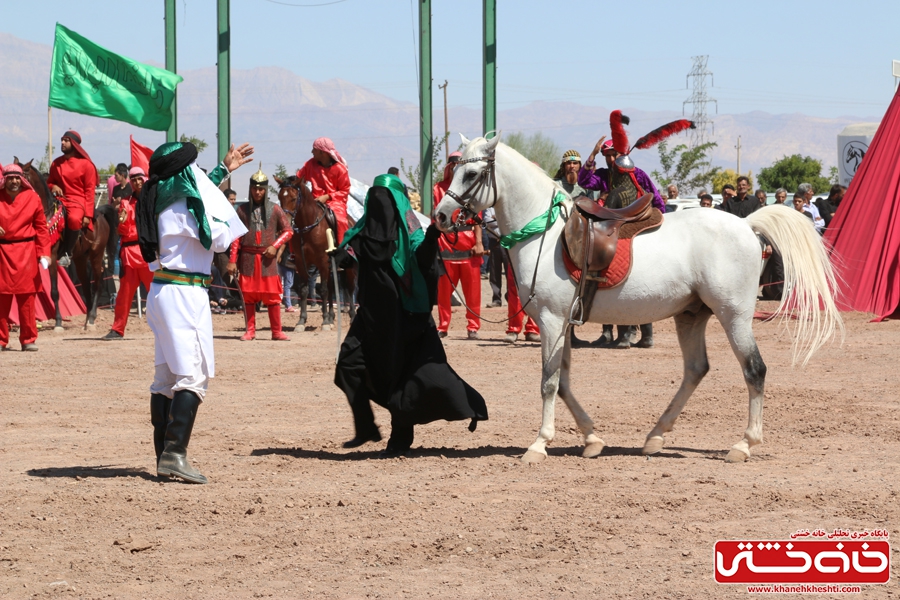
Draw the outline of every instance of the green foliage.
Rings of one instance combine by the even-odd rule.
[[[45,148],[43,156],[35,167],[38,172],[46,174],[49,173],[50,164],[53,159],[53,155],[56,149],[55,146],[49,146],[45,143]]]
[[[529,136],[521,132],[514,132],[503,137],[502,141],[508,146],[516,150],[526,158],[536,163],[551,177],[555,175],[560,166],[563,152],[556,143],[539,131]]]
[[[773,191],[780,187],[785,188],[789,193],[793,193],[801,183],[810,183],[816,193],[827,193],[832,181],[821,175],[822,167],[821,162],[809,156],[803,156],[796,154],[791,156],[785,156],[768,167],[761,169],[759,176],[760,186],[767,191]],[[836,168],[828,174],[834,179],[837,172]]]
[[[678,186],[680,193],[687,194],[696,189],[708,187],[719,173],[721,168],[712,166],[709,151],[718,145],[714,142],[708,142],[689,149],[686,144],[679,144],[670,150],[665,140],[658,144],[662,172],[656,170],[651,173],[661,189],[673,183]]]
[[[111,163],[106,167],[98,168],[98,174],[100,179],[105,185],[105,181],[115,173],[116,163]]]
[[[433,183],[437,183],[441,181],[443,177],[443,161],[440,157],[444,154],[443,149],[448,142],[449,132],[438,138],[432,139],[432,171]],[[420,163],[414,166],[406,164],[401,156],[400,163],[400,173],[405,176],[409,182],[409,192],[421,193],[422,176]]]
[[[839,170],[837,166],[833,166],[829,168],[829,181],[832,185],[840,183],[839,176]]]
[[[287,172],[285,165],[281,164],[276,164],[276,169],[270,181],[274,181],[274,178],[277,177],[283,180],[291,174]],[[269,193],[273,195],[277,198],[279,189],[270,184],[268,188]]]
[[[193,144],[197,147],[198,154],[201,154],[209,145],[203,140],[195,136],[189,136],[182,134],[179,139],[180,142],[184,143],[188,142]]]
[[[712,193],[720,195],[725,184],[730,184],[736,188],[737,179],[738,175],[736,171],[732,169],[725,169],[719,171],[713,179],[712,182]],[[751,193],[754,189],[754,181],[752,171],[750,171],[743,176],[748,177],[750,185]]]

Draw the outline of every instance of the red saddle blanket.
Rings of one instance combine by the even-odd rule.
[[[632,242],[632,238],[617,240],[617,247],[616,252],[612,261],[608,267],[600,272],[597,282],[599,288],[603,289],[616,287],[622,283],[627,277],[630,272],[632,263],[632,255],[631,250]],[[582,270],[577,268],[568,255],[564,250],[563,255],[564,262],[567,270],[576,283],[581,281]]]
[[[616,287],[625,281],[629,274],[632,267],[632,242],[634,237],[642,233],[654,230],[661,225],[663,217],[658,211],[654,210],[654,216],[648,219],[637,222],[624,224],[621,228],[619,238],[616,245],[616,251],[612,261],[608,267],[599,272],[597,279],[598,289],[607,289]],[[566,269],[575,282],[580,282],[582,272],[571,259],[567,251],[563,250],[563,258]]]

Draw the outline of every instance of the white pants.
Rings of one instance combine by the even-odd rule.
[[[171,399],[176,391],[187,390],[193,392],[203,401],[208,388],[209,378],[206,361],[204,359],[196,372],[186,375],[179,375],[173,374],[166,363],[156,365],[154,379],[150,389],[152,394],[162,394]]]

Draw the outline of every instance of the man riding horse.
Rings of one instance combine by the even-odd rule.
[[[82,229],[91,230],[94,213],[94,196],[98,181],[98,172],[86,151],[81,146],[81,136],[76,132],[71,130],[62,135],[61,148],[63,155],[55,159],[51,164],[47,183],[52,193],[61,199],[66,211],[66,225],[59,254],[59,265],[65,268],[69,266],[75,244]]]
[[[301,169],[297,171],[297,176],[311,185],[313,196],[317,202],[323,204],[333,212],[336,220],[337,234],[337,243],[341,242],[348,228],[347,215],[347,201],[351,187],[347,164],[330,139],[325,137],[320,137],[314,141],[312,150],[313,158],[308,160]]]

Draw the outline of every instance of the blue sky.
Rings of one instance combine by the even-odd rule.
[[[539,100],[567,100],[583,104],[651,110],[680,110],[690,93],[685,83],[693,55],[707,54],[715,82],[708,94],[718,100],[718,113],[742,113],[757,110],[828,117],[847,115],[880,117],[892,97],[891,59],[900,59],[900,2],[883,0],[844,2],[794,0],[743,2],[574,1],[498,0],[498,103],[504,109]],[[232,0],[232,69],[272,65],[284,67],[312,81],[342,78],[402,101],[417,102],[417,0]],[[144,61],[164,63],[163,0],[91,1],[39,0],[35,3],[15,2],[4,7],[0,30],[50,46],[57,21],[113,51]],[[433,0],[433,66],[435,109],[443,104],[437,84],[449,80],[449,105],[479,107],[481,103],[481,0]],[[179,69],[192,69],[216,64],[216,0],[181,0],[177,2]]]

